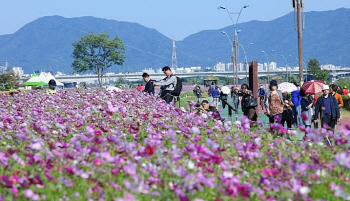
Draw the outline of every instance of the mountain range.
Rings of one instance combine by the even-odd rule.
[[[36,70],[45,71],[60,71],[68,74],[72,72],[71,65],[73,61],[72,55],[73,49],[72,43],[89,33],[108,33],[112,39],[119,35],[125,46],[126,50],[125,54],[126,58],[123,66],[112,66],[109,72],[131,72],[140,71],[145,68],[152,68],[156,69],[172,63],[172,40],[156,30],[134,23],[90,17],[65,18],[60,16],[45,16],[25,25],[13,34],[0,35],[0,61],[8,60],[10,67],[17,66],[22,67],[27,74]],[[261,63],[275,61],[278,66],[297,66],[298,48],[295,14],[293,12],[271,21],[253,21],[237,24],[239,43],[239,62],[244,63],[244,53],[241,46],[245,49],[248,61],[256,60]],[[303,32],[303,43],[304,61],[307,65],[309,58],[316,58],[322,64],[333,64],[339,66],[350,66],[350,9],[341,8],[333,11],[311,12],[305,12],[305,28]],[[232,47],[227,37],[220,32],[225,30],[232,42],[234,25],[217,30],[205,30],[188,36],[181,41],[176,41],[176,51],[179,67],[188,67],[193,66],[212,67],[219,62],[227,63],[231,61],[230,56]],[[266,51],[267,57],[261,52]]]

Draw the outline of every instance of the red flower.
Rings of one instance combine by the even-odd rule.
[[[96,136],[100,136],[101,135],[101,131],[97,130],[95,130],[94,133]]]
[[[154,153],[154,148],[149,145],[147,145],[145,151],[145,153],[149,155],[153,155]]]

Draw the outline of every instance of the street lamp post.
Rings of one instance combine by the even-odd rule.
[[[247,63],[248,65],[247,61],[247,57],[245,49],[243,45],[242,44],[238,44],[242,47],[245,57],[245,61],[246,75],[246,84],[248,84],[248,69],[247,71],[248,68]]]
[[[267,75],[268,73],[267,78],[267,83],[269,83],[269,74],[270,76],[269,72],[270,68],[270,64],[269,59],[265,51],[263,50],[262,49],[262,53],[264,53],[266,57],[268,63],[267,68]]]
[[[285,57],[283,56],[285,55],[281,55],[281,58],[282,56],[285,62],[286,68],[286,72],[287,82],[289,82],[288,71],[288,65]]]
[[[234,85],[235,84],[237,87],[238,83],[238,68],[237,64],[238,58],[237,60],[238,54],[238,43],[237,28],[237,24],[240,16],[243,9],[249,7],[249,5],[244,5],[241,9],[238,15],[236,22],[233,21],[231,14],[238,14],[236,13],[230,13],[228,9],[226,7],[222,6],[219,7],[219,9],[225,9],[229,15],[231,20],[234,27],[234,39],[233,43],[234,51],[234,68],[235,68],[233,72],[236,77]]]
[[[225,31],[221,31],[221,33],[226,35],[229,41],[231,48],[231,57],[233,72],[233,79],[235,75],[234,70],[234,49],[233,44],[230,38],[226,32]]]

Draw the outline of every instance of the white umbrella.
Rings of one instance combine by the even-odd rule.
[[[109,87],[108,86],[106,90],[111,92],[116,91],[117,92],[121,92],[122,90],[120,88],[112,86]]]
[[[298,89],[293,83],[285,82],[281,83],[278,85],[278,90],[282,91],[283,92],[287,92],[289,93]]]
[[[231,91],[229,87],[225,86],[221,87],[221,89],[222,93],[227,95],[230,94]]]

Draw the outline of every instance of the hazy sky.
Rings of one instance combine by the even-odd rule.
[[[192,34],[205,30],[217,29],[232,25],[229,15],[225,10],[219,10],[218,6],[225,6],[232,13],[239,12],[242,7],[247,4],[249,7],[243,10],[239,22],[244,22],[254,20],[259,20],[263,21],[275,19],[293,11],[291,0],[171,0],[71,0],[0,0],[0,35],[13,33],[26,24],[39,18],[44,16],[59,15],[65,17],[71,17],[90,16],[121,21],[135,22],[147,27],[155,29],[170,38],[174,38],[180,40]],[[350,8],[350,0],[305,0],[305,7],[304,11],[315,11],[332,10],[343,7]],[[232,17],[235,22],[238,14],[233,14]]]

